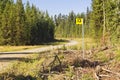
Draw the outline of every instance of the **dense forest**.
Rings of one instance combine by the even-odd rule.
[[[105,44],[113,42],[120,42],[120,1],[118,0],[92,0],[92,5],[90,9],[88,7],[86,13],[81,13],[75,14],[74,11],[72,11],[67,15],[60,14],[53,16],[55,17],[50,17],[47,11],[45,12],[40,11],[39,9],[34,6],[33,4],[31,7],[28,1],[27,4],[23,5],[22,0],[17,0],[16,3],[12,0],[0,0],[0,44],[3,45],[18,45],[35,44],[39,44],[43,42],[48,42],[53,40],[55,35],[55,37],[74,38],[80,38],[81,36],[82,29],[81,25],[76,25],[75,23],[76,17],[81,17],[84,19],[85,37],[90,37],[94,38],[99,44],[100,41]]]
[[[12,0],[0,0],[0,44],[3,45],[17,45],[40,44],[42,42],[48,42],[53,40],[54,38],[54,26],[55,28],[53,21],[49,16],[47,12],[43,12],[36,8],[33,4],[31,7],[28,1],[26,5],[25,6],[22,2],[22,0],[17,0],[16,3]]]
[[[118,0],[92,0],[92,9],[87,8],[87,9],[86,13],[77,14],[76,15],[73,11],[68,14],[70,15],[61,15],[63,14],[55,15],[54,18],[56,27],[55,29],[57,38],[58,37],[62,37],[77,38],[83,36],[81,35],[82,29],[81,25],[76,25],[75,22],[76,17],[82,17],[84,20],[85,36],[86,37],[92,37],[99,43],[101,40],[102,42],[102,43],[106,44],[111,42],[116,43],[114,42],[119,42],[120,44],[120,1]]]

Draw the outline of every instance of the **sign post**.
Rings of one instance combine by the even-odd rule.
[[[84,27],[83,22],[83,18],[76,18],[76,24],[81,25],[82,25],[82,48],[83,56],[82,54],[83,58],[84,60],[84,52],[85,54],[84,47]]]

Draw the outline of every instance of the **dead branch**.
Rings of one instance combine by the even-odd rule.
[[[40,73],[39,74],[47,76],[51,75],[55,75],[54,74],[54,73]],[[55,74],[60,74],[59,73],[55,73]]]
[[[95,70],[96,70],[96,72],[98,75],[101,70],[102,70],[100,65],[98,65]]]
[[[103,77],[110,77],[112,76],[101,74],[98,76]]]
[[[56,56],[55,54],[54,59],[49,65],[51,66],[51,70],[54,65],[56,60],[58,60],[58,61],[61,68],[61,62],[57,54]]]
[[[106,45],[105,47],[103,47],[99,50],[102,51],[109,49]]]
[[[42,65],[41,65],[44,73],[45,70],[45,67],[42,62]]]
[[[117,75],[119,77],[120,77],[120,73],[114,72],[110,70],[103,68],[101,69],[107,72]]]
[[[95,71],[95,74],[96,80],[100,80],[99,77]]]

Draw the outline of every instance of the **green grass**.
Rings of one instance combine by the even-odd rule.
[[[43,47],[51,45],[57,45],[64,44],[68,42],[67,40],[57,40],[59,39],[55,40],[54,42],[44,43],[40,44],[42,45],[37,45],[31,46],[33,45],[27,46],[28,45],[24,46],[0,46],[0,52],[5,52],[14,51],[27,50],[37,48]]]
[[[88,38],[84,38],[84,42],[85,50],[91,49],[91,48],[96,46],[97,45],[94,40],[95,39]],[[80,50],[82,49],[82,38],[74,38],[76,39],[72,39],[78,42],[78,44],[73,46],[67,47],[67,49]]]
[[[81,80],[94,80],[94,78],[92,78],[91,74],[85,74],[83,75]]]
[[[98,60],[103,62],[107,62],[109,60],[109,56],[105,56],[107,55],[103,52],[99,52],[94,55],[93,56],[94,60]]]
[[[41,72],[43,68],[42,67],[42,63],[44,63],[46,58],[45,56],[49,56],[45,54],[46,55],[42,55],[42,58],[40,54],[32,54],[30,57],[21,61],[18,61],[16,62],[7,69],[5,71],[1,72],[0,76],[0,80],[4,80],[2,79],[5,78],[5,80],[9,79],[10,80],[27,80],[27,78],[28,76],[32,78],[31,80],[42,80],[41,78],[43,77],[40,75],[40,71]],[[103,51],[96,53],[92,55],[92,59],[94,60],[98,60],[102,62],[106,62],[110,60],[108,59],[110,59],[108,54],[109,54],[111,53],[107,53]],[[92,47],[96,47],[97,44],[96,44],[94,40],[89,38],[85,38],[85,48],[87,49],[91,49]],[[64,75],[65,75],[69,78],[73,78],[71,77],[75,76],[74,70],[73,70],[72,66],[69,66],[68,64],[68,68],[65,68],[64,72],[65,71]],[[79,42],[78,44],[72,47],[68,47],[64,46],[63,47],[64,50],[69,49],[77,49],[77,50],[81,49],[81,45],[82,39],[74,39]],[[82,75],[81,80],[94,80],[92,75],[90,74],[92,73],[86,73]],[[115,51],[115,59],[117,62],[120,61],[120,50],[115,48],[114,53]],[[62,62],[63,59],[63,62],[65,58],[63,53],[61,53],[58,56]],[[57,42],[58,45],[59,44],[64,44],[65,42]],[[52,79],[52,76],[47,77],[49,78],[48,80]],[[115,63],[112,65],[116,65]],[[56,43],[52,43],[55,44],[56,44]]]
[[[116,55],[115,59],[118,61],[120,61],[120,50],[117,50],[115,51]]]
[[[29,76],[33,79],[31,80],[41,80],[41,78],[39,74],[39,73],[42,69],[42,66],[41,66],[45,59],[45,58],[36,59],[38,58],[38,54],[36,54],[32,55],[29,59],[22,60],[24,61],[19,61],[15,62],[4,71],[0,72],[1,73],[0,76],[0,80],[3,80],[4,77],[4,80],[17,80],[15,79],[20,80],[28,80],[27,77],[28,76]],[[9,79],[10,78],[12,79]]]
[[[12,51],[25,50],[37,48],[42,47],[44,46],[0,46],[0,52],[5,52]]]

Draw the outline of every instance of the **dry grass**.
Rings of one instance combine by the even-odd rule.
[[[87,50],[97,46],[98,45],[95,43],[94,39],[91,38],[84,38],[84,46],[86,51]],[[82,42],[83,41],[82,38],[75,38],[75,39],[71,39],[71,40],[74,40],[78,42],[78,44],[74,46],[71,46],[71,47],[67,47],[67,49],[72,49],[72,50],[81,50],[82,49]],[[70,39],[69,40],[70,40]]]
[[[0,52],[4,52],[15,51],[25,50],[37,48],[43,47],[51,45],[57,45],[64,44],[68,41],[65,39],[66,41],[59,39],[61,40],[57,39],[56,40],[55,42],[43,43],[41,45],[37,45],[31,46],[33,45],[25,46],[27,45],[23,46],[0,46]]]
[[[43,46],[0,46],[0,52],[4,52],[13,51],[23,50],[36,48],[41,47]]]
[[[84,60],[81,58],[82,56],[81,52],[78,50],[69,51],[69,49],[67,52],[63,50],[64,51],[60,50],[62,51],[54,51],[59,53],[58,54],[58,55],[62,63],[61,69],[60,66],[56,64],[58,63],[54,64],[53,68],[45,66],[46,64],[51,62],[53,60],[49,60],[53,58],[54,52],[46,52],[42,54],[36,54],[31,56],[30,60],[26,60],[21,62],[19,62],[12,66],[13,67],[6,71],[6,74],[1,74],[0,78],[2,79],[3,78],[7,76],[9,77],[7,78],[13,78],[18,80],[20,78],[20,80],[27,80],[27,76],[29,76],[34,80],[67,80],[79,80],[77,79],[84,80],[96,80],[96,78],[94,74],[96,71],[96,67],[100,65],[100,67],[102,67],[109,70],[120,73],[120,68],[119,70],[120,65],[119,60],[119,49],[117,52],[116,50],[114,54],[111,55],[116,55],[118,52],[118,55],[113,57],[112,62],[111,64],[111,61],[108,56],[110,55],[107,55],[111,53],[104,51],[103,51],[99,53],[93,53],[90,58],[91,59]],[[109,75],[109,76],[114,75],[110,78],[112,79],[109,79],[109,77],[102,77],[101,80],[113,80],[117,80],[115,75],[108,73],[104,71],[103,71],[99,73],[105,75]],[[44,70],[43,72],[43,68],[42,63],[44,63]],[[50,72],[45,72],[48,70],[50,70]],[[79,59],[77,56],[79,53]],[[57,70],[61,70],[60,72]],[[20,75],[22,76],[19,77],[19,75]],[[108,59],[107,61],[105,60]],[[15,74],[14,76],[12,75]],[[24,79],[21,78],[23,77]],[[115,60],[116,59],[118,60]],[[47,75],[44,75],[45,74]],[[43,77],[45,78],[42,78]],[[40,79],[41,78],[43,79]]]
[[[82,54],[81,50],[61,50],[50,52],[46,52],[43,54],[33,55],[37,57],[33,58],[33,56],[31,56],[32,58],[33,59],[29,60],[17,63],[14,67],[12,67],[10,71],[12,71],[13,69],[14,74],[18,74],[14,76],[17,77],[14,79],[18,79],[20,77],[17,75],[21,75],[24,76],[26,80],[27,80],[26,76],[30,76],[35,80],[79,80],[77,79],[84,80],[96,80],[96,75],[95,77],[96,69],[99,66],[106,69],[119,73],[120,73],[120,50],[115,48],[110,49],[112,48],[103,51],[92,53],[91,55],[87,54],[85,55],[90,57],[87,58],[89,59],[83,60],[82,58]],[[119,80],[120,78],[117,76],[112,74],[105,71],[100,71],[98,75],[107,75],[111,77],[105,77],[99,78],[102,80]],[[57,54],[60,59],[62,63],[61,68],[59,65],[55,64],[54,66],[50,67],[45,67],[45,64],[50,63],[54,58],[54,54]],[[94,43],[94,40],[89,38],[85,38],[85,43],[88,45],[84,47],[88,48],[86,49],[91,49],[92,47],[96,47],[96,45],[98,44]],[[80,46],[81,48],[81,43],[82,39],[74,39],[77,40],[79,43],[75,46],[66,48],[69,49],[71,49],[75,48],[79,49]],[[43,70],[42,62],[44,66],[44,68],[46,70]],[[3,74],[1,75],[6,77],[6,74]],[[44,72],[47,70],[49,70],[49,72]],[[59,68],[62,71],[58,71]],[[9,71],[6,72],[9,73]],[[43,79],[38,79],[41,78]],[[13,74],[12,72],[11,74]],[[31,71],[32,70],[34,71]],[[44,75],[45,74],[47,75]],[[10,76],[11,78],[11,75]],[[34,79],[35,78],[37,79]]]

